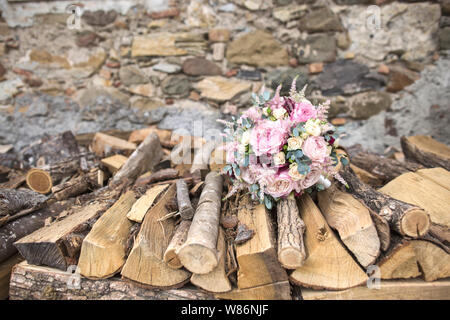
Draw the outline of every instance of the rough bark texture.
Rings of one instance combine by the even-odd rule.
[[[295,199],[281,199],[277,204],[278,241],[278,259],[282,266],[287,269],[296,269],[302,265],[306,257],[303,236],[305,229],[304,223],[299,216],[297,205]]]
[[[69,288],[67,284],[71,282],[71,279],[78,280],[72,274],[55,269],[44,267],[33,266],[23,263],[16,266],[13,270],[11,278],[10,297],[11,300],[196,300],[213,299],[212,295],[198,291],[198,289],[186,287],[182,289],[163,290],[149,290],[120,279],[116,277],[106,280],[93,280],[81,277],[79,285],[82,288],[78,289],[75,287]],[[77,281],[72,281],[75,285]]]
[[[350,187],[346,190],[372,210],[383,217],[387,220],[391,228],[401,234],[416,238],[427,233],[430,226],[430,219],[428,214],[422,209],[416,206],[393,198],[387,195],[377,191],[360,181],[348,165],[339,172]]]
[[[403,152],[406,158],[420,163],[426,167],[432,168],[433,167],[442,167],[446,169],[446,170],[450,170],[450,147],[447,146],[433,139],[429,136],[417,135],[419,136],[412,136],[408,137],[402,136],[401,139],[401,144]]]
[[[205,185],[201,194],[197,208],[190,228],[186,242],[179,252],[179,257],[184,267],[194,273],[203,274],[211,272],[218,265],[218,256],[216,248],[219,226],[219,219],[221,208],[221,202],[223,183],[223,179],[221,175],[216,172],[211,172],[206,176]]]
[[[189,192],[188,187],[185,181],[183,180],[177,180],[176,185],[177,191],[177,195],[178,209],[180,213],[182,219],[187,220],[191,220],[194,214],[194,213],[189,196]]]
[[[163,181],[175,179],[179,176],[179,174],[178,170],[170,168],[166,168],[168,169],[163,169],[156,172],[150,174],[149,176],[140,178],[136,181],[136,185],[141,185],[154,184],[152,183]]]
[[[2,216],[13,215],[18,212],[25,209],[29,209],[44,204],[47,199],[47,197],[36,192],[31,190],[23,189],[19,190],[13,189],[0,189],[0,217]]]
[[[59,201],[67,199],[71,197],[75,197],[96,188],[100,187],[98,179],[99,171],[97,169],[85,174],[81,175],[81,176],[58,185],[52,188],[52,192],[54,197]]]
[[[158,136],[154,133],[148,135],[145,139],[131,155],[128,160],[115,175],[112,180],[113,183],[117,183],[124,179],[134,180],[140,175],[145,172],[150,170],[162,159],[163,153],[159,140]]]
[[[181,220],[175,231],[173,236],[165,251],[164,256],[164,262],[170,267],[174,269],[178,269],[183,267],[178,257],[178,252],[181,247],[186,241],[188,232],[191,225],[191,220]]]

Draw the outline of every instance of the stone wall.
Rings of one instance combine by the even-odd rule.
[[[10,27],[12,19],[3,13],[4,22],[0,24],[0,111],[0,143],[14,143],[18,147],[41,134],[58,132],[65,128],[79,133],[114,128],[128,130],[159,122],[161,128],[194,130],[195,122],[201,120],[203,128],[221,128],[214,120],[237,114],[249,105],[251,93],[259,91],[263,85],[272,90],[281,82],[287,91],[292,78],[299,75],[299,86],[308,84],[307,95],[313,101],[331,100],[330,120],[335,124],[344,126],[348,134],[342,144],[362,143],[369,149],[382,153],[387,146],[398,146],[399,135],[428,134],[450,145],[450,77],[449,73],[450,25],[450,1],[405,1],[337,0],[333,1],[287,0],[191,0],[158,2],[162,9],[151,10],[151,6],[134,6],[125,12],[122,8],[104,12],[86,2],[80,29],[70,29],[67,24],[69,13],[50,13],[34,15],[32,28]],[[115,9],[112,1],[108,7]]]

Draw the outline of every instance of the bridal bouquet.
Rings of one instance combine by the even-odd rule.
[[[305,98],[305,88],[298,93],[296,89],[296,79],[294,79],[288,97],[280,96],[281,84],[277,89],[274,96],[270,99],[270,94],[266,92],[259,96],[253,95],[254,105],[245,112],[237,119],[233,117],[233,122],[223,122],[226,126],[224,133],[226,140],[225,148],[227,165],[223,169],[223,173],[230,176],[233,186],[227,197],[240,190],[248,189],[253,199],[264,203],[268,209],[272,208],[274,202],[292,195],[298,196],[305,192],[310,192],[315,188],[320,191],[330,186],[329,176],[333,177],[345,184],[344,180],[340,177],[335,168],[339,161],[335,150],[338,145],[340,132],[326,120],[330,101],[315,106]],[[344,166],[349,161],[343,156],[340,160]]]

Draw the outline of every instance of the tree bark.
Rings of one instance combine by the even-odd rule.
[[[401,146],[406,158],[417,162],[429,168],[436,167],[442,167],[450,171],[450,147],[433,139],[429,136],[418,135],[416,136],[401,136]]]
[[[278,239],[278,259],[282,266],[287,269],[296,269],[302,265],[306,257],[303,236],[305,229],[304,223],[299,216],[298,209],[295,199],[281,199],[277,204]]]
[[[58,185],[52,188],[52,193],[55,198],[59,201],[78,196],[91,190],[100,187],[98,183],[98,177],[99,173],[98,169],[82,175],[81,176]]]
[[[428,233],[430,225],[430,219],[428,214],[423,209],[412,204],[395,199],[390,196],[377,191],[360,181],[348,165],[339,172],[350,187],[346,190],[356,198],[364,203],[367,207],[383,217],[387,220],[391,228],[400,234],[416,238]]]
[[[170,242],[165,251],[164,256],[164,262],[170,267],[174,269],[178,269],[183,267],[180,260],[179,261],[178,254],[179,250],[186,241],[188,232],[191,225],[191,220],[181,220],[179,225],[178,225]]]
[[[25,189],[18,190],[14,189],[0,189],[0,217],[2,216],[13,215],[18,212],[25,209],[29,209],[35,207],[43,205],[47,201],[47,197],[38,193],[37,192]]]
[[[178,209],[180,213],[182,219],[187,220],[191,220],[193,217],[194,213],[189,196],[189,192],[188,187],[185,181],[183,180],[177,180],[176,185],[177,191],[177,195]]]
[[[221,210],[221,202],[223,183],[223,177],[216,172],[211,172],[206,176],[205,185],[201,195],[199,201],[185,244],[179,249],[179,259],[185,268],[194,273],[203,274],[211,272],[218,265],[218,256],[216,248],[219,226],[219,218]]]

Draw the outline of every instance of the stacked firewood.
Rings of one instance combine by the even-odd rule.
[[[448,209],[450,201],[450,148],[426,136],[402,137],[402,151],[388,158],[364,151],[359,145],[342,151],[350,156],[351,165],[339,168],[348,188],[337,182],[326,190],[292,199],[281,200],[271,213],[264,205],[253,203],[247,194],[239,193],[226,200],[222,200],[231,187],[227,178],[219,174],[224,162],[223,151],[214,143],[190,136],[178,136],[169,131],[151,127],[131,132],[109,132],[74,137],[70,132],[38,141],[22,151],[17,160],[6,157],[10,164],[5,181],[0,186],[0,241],[0,281],[21,258],[27,260],[15,267],[11,277],[9,294],[12,299],[89,299],[174,298],[269,299],[361,297],[374,297],[366,285],[375,270],[381,281],[383,295],[412,298],[421,294],[448,299],[449,280],[436,281],[432,290],[426,282],[450,277],[450,223]],[[66,272],[74,265],[86,290],[63,287],[70,274]],[[390,279],[421,278],[425,279],[419,284],[403,280],[391,285]]]

